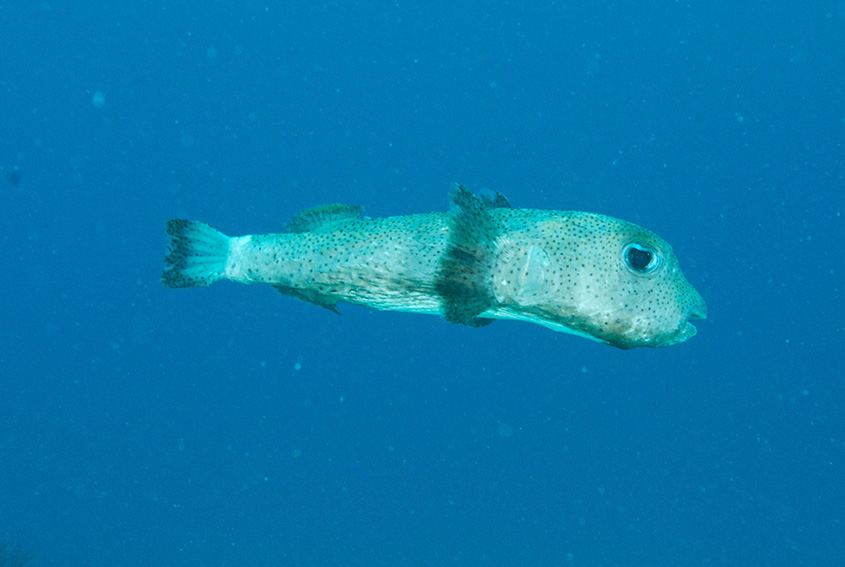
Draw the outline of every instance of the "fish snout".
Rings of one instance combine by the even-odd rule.
[[[707,319],[707,307],[703,300],[701,302],[695,305],[690,309],[689,316],[690,319]]]
[[[697,291],[693,289],[693,295],[689,303],[688,318],[695,319],[707,319],[707,305],[703,298]]]
[[[665,346],[682,343],[696,335],[697,328],[689,321],[693,319],[705,319],[707,316],[707,307],[705,302],[698,292],[692,289],[691,298],[687,303],[678,327],[673,335],[666,340],[661,342],[658,346]]]
[[[707,307],[705,302],[699,293],[693,290],[694,295],[693,299],[689,304],[686,315],[683,319],[676,335],[668,344],[676,344],[684,342],[696,335],[698,329],[689,321],[692,319],[706,319],[707,315]]]

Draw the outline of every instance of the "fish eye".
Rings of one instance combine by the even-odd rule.
[[[653,272],[661,265],[661,256],[656,250],[636,243],[633,243],[626,246],[623,252],[623,258],[628,268],[634,272],[640,274],[648,274]]]

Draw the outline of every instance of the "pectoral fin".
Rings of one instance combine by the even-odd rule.
[[[546,274],[551,262],[548,253],[539,246],[530,246],[525,254],[524,259],[517,277],[516,301],[523,306],[533,305],[537,303],[545,290]]]

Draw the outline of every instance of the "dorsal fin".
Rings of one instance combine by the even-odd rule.
[[[354,219],[359,217],[363,210],[362,206],[354,206],[335,203],[335,204],[322,205],[306,209],[300,212],[290,219],[286,226],[286,231],[290,233],[300,233],[313,231],[330,223],[341,220]]]
[[[484,204],[487,208],[512,208],[512,206],[506,197],[501,193],[492,189],[487,189],[482,192],[481,197]]]
[[[435,280],[435,288],[441,299],[441,304],[444,318],[450,322],[481,327],[489,321],[477,317],[495,304],[495,299],[490,290],[490,276],[495,255],[495,243],[499,228],[489,213],[487,204],[458,183],[454,184],[449,193],[451,208],[448,215],[449,239],[446,251],[440,261]]]

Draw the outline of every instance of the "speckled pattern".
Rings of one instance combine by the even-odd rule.
[[[502,306],[496,310],[499,316],[531,320],[554,328],[559,325],[621,348],[675,344],[692,337],[696,329],[686,321],[691,317],[703,318],[706,314],[705,302],[683,275],[670,245],[657,235],[637,225],[602,215],[590,213],[517,209],[496,211],[496,216],[503,227],[497,264],[493,277],[494,294]],[[623,253],[632,244],[649,250],[656,257],[653,272],[639,273],[627,266]]]
[[[294,218],[295,232],[230,238],[226,244],[225,266],[213,264],[220,255],[209,249],[211,227],[202,223],[171,221],[171,248],[164,280],[169,287],[203,286],[219,278],[274,285],[281,293],[333,309],[339,300],[381,309],[441,314],[451,321],[478,327],[492,319],[516,319],[538,323],[558,331],[574,333],[621,348],[673,345],[691,338],[696,330],[687,320],[707,316],[704,301],[683,275],[671,247],[660,236],[631,223],[592,213],[507,208],[507,200],[480,200],[458,185],[449,193],[454,205],[449,212],[373,219],[357,217],[361,209],[333,204],[305,211]],[[182,274],[184,265],[194,267],[194,273]],[[193,246],[191,236],[206,235]],[[208,274],[196,274],[196,266],[204,267]]]

